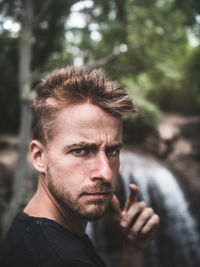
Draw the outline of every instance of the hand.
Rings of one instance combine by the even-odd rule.
[[[123,212],[121,211],[118,199],[115,194],[113,197],[111,203],[114,210],[115,217],[118,221],[121,229],[124,236],[124,241],[125,247],[130,247],[138,249],[143,252],[149,245],[154,236],[158,226],[159,222],[159,216],[155,214],[152,208],[146,207],[146,202],[138,202],[138,197],[139,189],[135,184],[130,184],[129,187],[130,191],[130,195],[125,204]]]

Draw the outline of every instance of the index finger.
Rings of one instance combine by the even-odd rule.
[[[139,187],[138,187],[134,184],[130,184],[129,186],[130,192],[129,196],[125,204],[124,210],[127,211],[128,211],[130,207],[132,204],[137,202],[138,198],[139,191]]]

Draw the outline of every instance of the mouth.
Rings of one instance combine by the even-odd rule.
[[[93,193],[89,192],[86,192],[81,195],[89,199],[105,199],[111,195],[111,194],[110,190],[109,192],[91,192]]]

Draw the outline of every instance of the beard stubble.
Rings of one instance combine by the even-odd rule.
[[[104,214],[106,210],[114,192],[113,186],[108,182],[102,182],[100,181],[92,186],[87,186],[83,187],[75,193],[70,192],[67,188],[63,186],[58,184],[51,174],[49,166],[47,170],[47,174],[48,188],[50,193],[61,207],[67,212],[77,215],[81,218],[88,221],[93,221],[101,218]],[[84,195],[85,195],[97,192],[103,192],[105,191],[110,193],[105,200],[100,199],[83,201]]]

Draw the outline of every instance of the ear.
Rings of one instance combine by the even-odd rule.
[[[41,174],[46,172],[46,161],[45,152],[45,148],[42,144],[42,143],[36,140],[33,140],[30,144],[30,155],[32,164],[37,171]]]

